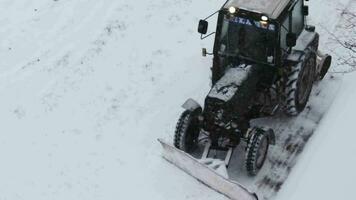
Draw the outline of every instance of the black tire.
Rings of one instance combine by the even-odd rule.
[[[267,155],[269,147],[269,140],[268,136],[264,133],[264,131],[259,129],[259,130],[254,131],[249,140],[248,145],[246,151],[245,165],[248,175],[253,176],[255,176],[263,166],[267,157]]]
[[[184,111],[181,115],[177,123],[174,138],[174,146],[179,149],[188,153],[190,153],[194,151],[197,147],[200,130],[197,117],[201,112],[201,109],[198,110],[194,112],[193,112],[189,110]]]
[[[309,53],[298,63],[292,66],[289,71],[286,83],[286,109],[285,111],[287,115],[293,116],[297,115],[304,110],[309,99],[310,93],[311,93],[314,81],[316,65],[316,55],[312,53]]]

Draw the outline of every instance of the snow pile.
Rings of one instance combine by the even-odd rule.
[[[252,69],[251,65],[247,66],[248,65],[242,65],[229,69],[226,73],[226,75],[221,78],[213,87],[209,93],[208,96],[212,98],[216,98],[224,101],[225,102],[231,100],[238,89],[241,85],[247,78]]]

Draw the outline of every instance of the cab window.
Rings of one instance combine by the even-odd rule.
[[[286,37],[289,31],[289,17],[288,15],[281,25],[280,29],[281,31],[280,40],[281,48],[285,50],[286,52],[287,48],[286,41]]]
[[[303,31],[304,25],[303,5],[303,0],[299,0],[294,7],[292,13],[292,32],[297,34],[298,35]]]

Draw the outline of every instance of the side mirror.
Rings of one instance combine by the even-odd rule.
[[[200,20],[199,23],[198,28],[198,32],[202,34],[206,34],[208,29],[208,22],[205,20]]]
[[[311,32],[315,32],[315,26],[307,25],[306,24],[305,30]]]
[[[207,54],[207,50],[208,49],[204,48],[202,50],[202,56],[205,57],[206,57],[208,53]]]
[[[292,47],[296,46],[297,36],[295,33],[288,33],[286,37],[286,43],[287,47]]]
[[[308,16],[309,14],[309,7],[307,6],[303,6],[303,14],[304,16]]]

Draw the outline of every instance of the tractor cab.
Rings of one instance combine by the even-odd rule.
[[[230,11],[223,11],[221,15],[221,26],[219,27],[216,44],[216,51],[219,56],[226,57],[226,56],[237,57],[254,62],[259,62],[269,64],[274,64],[276,55],[276,46],[278,38],[277,29],[278,25],[269,21],[267,16],[262,15],[261,19],[257,19],[242,15],[231,16],[231,11],[235,11],[231,8]]]
[[[257,3],[255,1],[243,0],[233,0],[226,2],[224,6],[218,11],[218,21],[216,31],[215,43],[213,53],[214,57],[225,58],[235,58],[241,61],[252,63],[256,63],[277,66],[281,66],[286,55],[290,53],[291,49],[296,45],[297,39],[305,27],[304,22],[305,17],[308,13],[308,7],[304,5],[304,0],[262,0]],[[202,34],[206,34],[208,23],[206,20],[201,20],[197,31]]]

